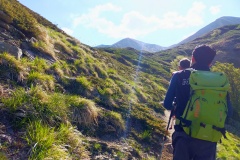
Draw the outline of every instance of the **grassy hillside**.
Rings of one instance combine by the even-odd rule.
[[[163,100],[170,76],[170,62],[178,55],[189,55],[196,44],[203,41],[197,41],[169,50],[155,54],[140,52],[130,48],[126,49],[94,49],[84,44],[60,30],[53,24],[34,12],[23,6],[15,0],[0,0],[0,45],[6,49],[0,51],[0,149],[0,159],[90,159],[106,158],[119,159],[154,159],[160,154],[162,137],[165,130],[165,124],[162,117],[164,110],[159,102]],[[212,45],[221,46],[217,40],[210,41]],[[231,31],[238,31],[238,25]],[[223,46],[220,54],[225,51]],[[226,33],[221,32],[218,36]],[[234,40],[239,38],[235,36]],[[229,39],[226,34],[225,38]]]
[[[165,126],[161,117],[164,109],[159,102],[162,101],[166,89],[169,68],[167,63],[163,61],[156,62],[148,58],[144,54],[131,49],[97,50],[83,44],[74,38],[67,35],[47,20],[23,6],[14,0],[1,0],[0,35],[4,45],[18,48],[23,54],[19,60],[12,52],[2,51],[0,55],[0,68],[1,74],[0,81],[1,97],[0,120],[1,132],[6,138],[1,137],[1,148],[0,157],[11,158],[21,157],[23,159],[37,159],[66,157],[65,159],[93,158],[104,153],[109,157],[143,157],[144,153],[150,153],[156,156],[159,149],[152,150],[153,146],[160,146],[160,142]],[[122,143],[127,143],[126,151],[117,146],[113,147],[109,146],[110,141]],[[109,143],[98,141],[94,139],[107,140]],[[120,142],[121,138],[127,138],[125,142]]]
[[[217,55],[214,60],[214,62],[218,61],[220,62],[229,63],[233,63],[235,67],[240,67],[240,59],[239,55],[240,43],[240,25],[231,25],[229,26],[225,26],[214,30],[208,33],[203,36],[196,39],[186,44],[184,44],[174,48],[159,52],[151,56],[154,59],[158,59],[164,60],[170,62],[178,56],[180,55],[185,56],[191,56],[192,50],[198,45],[203,44],[207,44],[211,46],[216,49],[217,53]]]

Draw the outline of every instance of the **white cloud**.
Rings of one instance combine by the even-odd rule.
[[[213,6],[209,8],[211,9],[209,9],[212,15],[213,14],[214,15],[220,12],[220,10],[221,6],[219,5],[217,6]]]
[[[169,12],[164,14],[161,18],[154,15],[150,16],[143,15],[142,13],[136,11],[132,11],[124,14],[119,24],[117,24],[110,20],[100,15],[106,11],[112,11],[114,12],[121,11],[121,8],[110,3],[104,5],[100,5],[93,8],[89,10],[89,12],[80,16],[75,18],[73,23],[75,28],[79,25],[96,29],[99,32],[107,35],[111,37],[119,38],[128,37],[136,38],[137,36],[144,35],[162,29],[170,29],[183,28],[200,25],[203,23],[202,15],[206,7],[203,3],[199,2],[194,2],[191,7],[186,14],[187,15],[182,15],[177,12]]]
[[[73,23],[74,27],[75,27],[80,24],[84,24],[88,26],[92,26],[93,24],[95,27],[95,20],[99,22],[99,21],[103,23],[109,23],[108,21],[103,18],[100,17],[100,15],[102,12],[109,11],[114,11],[116,12],[121,10],[121,8],[110,3],[106,3],[108,4],[100,5],[99,5],[89,10],[90,11],[86,14],[84,14],[74,19]]]
[[[60,28],[68,34],[71,35],[73,34],[73,30],[70,29],[65,27]]]

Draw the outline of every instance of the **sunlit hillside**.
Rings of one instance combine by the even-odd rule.
[[[36,13],[23,6],[17,0],[0,0],[0,96],[0,159],[105,159],[156,159],[161,153],[161,145],[166,126],[164,118],[164,109],[160,102],[164,99],[170,76],[171,62],[179,55],[189,55],[194,45],[204,40],[195,41],[171,50],[154,54],[140,52],[130,48],[124,49],[115,49],[107,48],[95,49],[70,36],[53,24]],[[214,38],[207,41],[216,46],[222,46],[221,51],[225,53],[230,46],[224,47],[221,42],[214,39],[218,36],[226,37],[227,43],[231,40],[222,33],[239,31],[239,26],[230,26],[233,28],[220,29],[211,33]],[[239,76],[238,69],[231,65],[226,67],[219,65],[215,69],[228,70],[231,66],[236,73],[232,81],[236,82],[235,76]],[[234,102],[238,103],[239,90],[231,92],[235,97]],[[219,150],[223,150],[230,144],[224,143]],[[234,106],[238,112],[235,117],[239,116],[239,108]],[[238,37],[233,36],[232,39],[238,41]],[[238,140],[237,135],[230,135]],[[237,42],[234,51],[239,47]],[[230,128],[232,134],[235,128]],[[233,154],[240,152],[236,149]],[[238,83],[234,84],[239,87]]]

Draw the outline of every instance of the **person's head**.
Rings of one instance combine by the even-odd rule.
[[[182,70],[190,67],[190,60],[188,58],[184,58],[180,60],[179,63],[179,70]]]
[[[192,53],[192,62],[191,62],[192,64],[197,63],[203,65],[205,65],[210,66],[210,65],[212,62],[216,54],[216,51],[214,49],[207,45],[198,45],[200,46],[196,46]]]

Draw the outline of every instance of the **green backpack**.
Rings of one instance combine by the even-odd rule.
[[[227,92],[230,86],[227,78],[225,74],[218,72],[204,71],[192,70],[189,80],[190,88],[190,97],[186,107],[183,114],[179,119],[180,121],[180,125],[183,127],[184,131],[192,137],[199,139],[214,142],[218,142],[221,138],[223,134],[225,137],[225,128],[224,128],[228,110],[227,105]]]

